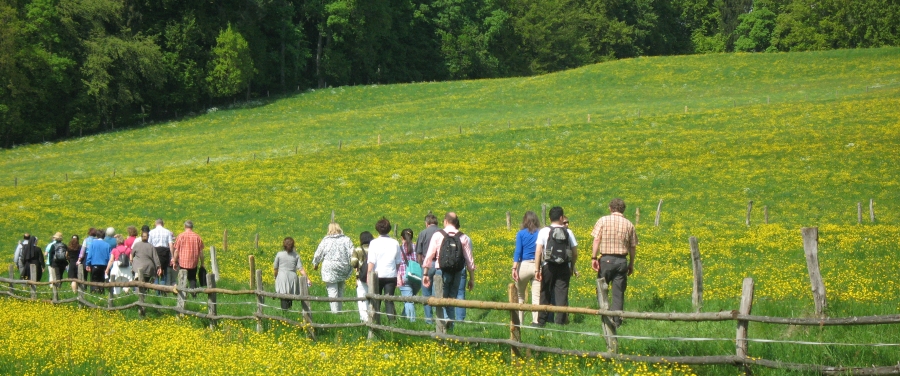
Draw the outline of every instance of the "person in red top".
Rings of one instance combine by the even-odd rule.
[[[203,254],[202,251],[204,247],[201,237],[193,231],[193,221],[187,220],[184,224],[185,231],[178,236],[174,244],[174,253],[172,262],[172,267],[176,269],[182,268],[187,270],[187,278],[191,288],[197,288],[197,273],[198,267],[204,264]],[[196,294],[191,295],[196,296]]]

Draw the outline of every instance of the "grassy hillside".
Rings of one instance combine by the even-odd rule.
[[[55,231],[82,234],[88,227],[141,225],[163,216],[174,230],[181,221],[191,218],[208,245],[220,247],[222,230],[229,230],[229,250],[219,254],[224,287],[238,287],[245,279],[247,254],[256,254],[258,265],[267,266],[285,235],[297,238],[303,260],[308,263],[333,210],[348,235],[372,228],[383,214],[402,227],[419,229],[425,212],[459,211],[463,229],[474,238],[479,271],[473,299],[504,301],[516,225],[525,210],[537,210],[543,203],[565,207],[582,250],[589,252],[589,229],[613,197],[625,198],[629,219],[640,209],[638,260],[625,305],[628,310],[689,311],[691,270],[687,237],[698,236],[704,260],[706,311],[736,308],[743,276],[756,278],[755,314],[806,317],[812,309],[799,228],[820,225],[820,258],[832,316],[894,314],[900,310],[900,267],[894,260],[900,228],[898,208],[900,117],[900,48],[794,54],[721,55],[624,60],[546,76],[518,79],[328,89],[239,110],[222,110],[188,120],[49,145],[34,145],[1,152],[0,232],[11,246],[25,229],[45,239]],[[750,354],[776,360],[837,365],[893,364],[896,348],[868,348],[862,353],[840,347],[825,351],[811,346],[752,343]],[[867,343],[898,341],[899,327],[800,329],[759,325],[750,327],[751,338]],[[630,321],[620,334],[634,335],[727,338],[734,336],[733,323],[691,325]],[[622,340],[627,353],[701,355],[733,353],[733,343]],[[575,348],[603,348],[602,341],[525,331],[525,340]],[[583,276],[573,281],[571,304],[586,307],[597,305],[588,263],[581,264]],[[856,204],[874,198],[877,223],[856,224]],[[504,328],[461,327],[461,333],[503,335]],[[571,330],[598,331],[596,318],[577,319]],[[473,320],[504,321],[503,314],[472,310]],[[652,226],[654,210],[662,198],[661,227]],[[744,225],[747,201],[754,200],[751,227]],[[700,373],[733,372],[728,368],[699,368]],[[514,229],[505,229],[505,212],[512,211]],[[258,252],[251,243],[256,232],[262,234]],[[770,224],[763,224],[763,206],[768,207]],[[324,285],[317,283],[312,293],[325,295]],[[68,170],[71,182],[61,181]]]

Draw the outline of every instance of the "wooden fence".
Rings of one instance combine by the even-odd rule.
[[[673,313],[614,311],[608,310],[607,285],[603,279],[597,279],[598,304],[601,309],[523,304],[518,304],[515,284],[509,284],[509,302],[462,300],[449,298],[388,296],[369,293],[364,297],[329,298],[309,295],[305,277],[301,277],[301,295],[280,294],[264,291],[261,270],[255,271],[255,288],[247,290],[229,290],[216,287],[216,275],[207,274],[207,288],[187,288],[186,270],[179,271],[176,286],[158,285],[140,281],[104,283],[83,281],[83,271],[79,270],[79,279],[65,279],[48,282],[38,282],[15,279],[10,265],[8,278],[0,278],[0,283],[8,284],[8,290],[0,293],[12,298],[34,301],[46,301],[54,304],[77,303],[86,307],[110,311],[137,309],[140,316],[144,318],[146,308],[171,311],[208,320],[210,329],[215,329],[219,320],[250,320],[256,322],[258,332],[264,329],[264,320],[276,320],[302,328],[314,341],[318,329],[368,327],[369,338],[375,338],[378,331],[468,343],[479,343],[509,346],[515,357],[524,357],[522,350],[554,354],[593,357],[623,361],[655,363],[676,363],[690,365],[732,365],[740,367],[759,366],[780,369],[817,372],[822,374],[883,375],[900,375],[900,363],[893,366],[849,367],[791,363],[752,357],[748,352],[748,331],[750,322],[804,326],[900,324],[900,315],[890,315],[840,318],[789,318],[751,315],[754,292],[753,278],[744,278],[739,310],[717,312]],[[693,322],[736,321],[735,354],[702,356],[654,356],[619,354],[615,325],[611,324],[609,317],[616,317],[643,320],[678,321]],[[509,311],[510,339],[473,337],[448,334],[442,309],[436,309],[435,331],[410,330],[383,325],[373,307],[381,302],[409,302],[437,307],[454,307]],[[522,342],[519,330],[518,311],[530,311],[581,314],[601,317],[602,334],[607,344],[607,352],[555,348]],[[326,324],[313,322],[309,302],[351,302],[368,301],[368,322]],[[255,297],[256,310],[252,315],[236,316],[218,314],[217,297],[223,295],[251,295]],[[264,298],[287,299],[300,302],[302,321],[264,314]],[[118,306],[114,304],[113,287],[136,287],[138,301]],[[109,296],[105,307],[88,301],[84,296],[86,285],[109,289]],[[176,294],[176,306],[145,303],[147,290]],[[203,294],[207,295],[206,312],[192,311],[185,308],[186,294]],[[59,288],[70,281],[77,284],[77,296],[59,300]],[[37,287],[50,285],[52,300],[37,299]],[[443,296],[441,275],[434,275],[434,296]],[[376,291],[377,274],[370,270],[368,277],[369,292]],[[28,297],[16,293],[16,285],[27,286]]]

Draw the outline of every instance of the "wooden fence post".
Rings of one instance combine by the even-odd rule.
[[[764,212],[765,224],[769,224],[769,216],[768,207],[766,206],[764,206]]]
[[[435,317],[435,331],[440,334],[446,334],[446,324],[444,312],[444,309],[455,309],[452,307],[439,307],[433,306]],[[443,284],[443,276],[435,273],[432,284],[433,297],[440,299],[444,297]]]
[[[60,283],[53,283],[50,285],[52,293],[52,302],[57,303],[59,299],[59,295],[58,290]],[[50,274],[48,279],[52,282],[56,282],[57,268],[51,265],[48,269]]]
[[[256,289],[255,278],[256,273],[255,260],[255,256],[253,255],[249,255],[248,260],[249,258],[249,273],[250,271],[249,288],[252,289]]]
[[[617,329],[610,317],[603,315],[601,319],[604,336],[607,346],[607,351],[611,353],[617,353]],[[598,302],[600,310],[608,310],[610,305],[609,304],[608,291],[609,287],[604,278],[598,278],[596,281]]]
[[[664,200],[660,199],[658,205],[656,213],[655,221],[654,223],[655,227],[658,227],[659,225],[660,220],[661,206]]]
[[[859,202],[857,204],[857,214],[858,224],[861,224],[862,222],[862,204],[863,203]]]
[[[186,295],[183,289],[187,288],[187,269],[179,269],[177,275],[177,307],[183,310],[185,307],[185,301]]]
[[[511,216],[509,211],[507,211],[506,214],[506,225],[508,232],[511,228]]]
[[[79,304],[83,304],[84,298],[84,285],[80,282],[84,281],[84,269],[82,265],[77,265],[77,278],[79,283],[76,283],[77,291],[77,299]]]
[[[331,218],[330,223],[335,223],[335,212],[333,209],[331,212]]]
[[[210,256],[212,273],[215,277],[217,281],[219,277],[219,268],[217,260],[217,254],[215,246],[211,246],[210,249]],[[209,275],[211,274],[206,274]]]
[[[209,318],[209,328],[212,330],[216,328],[217,320],[214,318],[217,314],[217,296],[215,292],[208,292],[207,295],[208,299],[207,303],[207,307]],[[207,274],[207,289],[216,289],[216,282],[218,278],[218,273],[212,274]]]
[[[633,224],[637,225],[639,224],[640,216],[640,212],[639,208],[636,208],[635,213],[635,223]]]
[[[107,308],[113,308],[114,304],[114,295],[115,297],[114,291],[114,287],[109,287],[107,293]]]
[[[35,282],[35,277],[37,274],[37,265],[35,264],[30,264],[29,266],[30,270],[29,281]],[[29,284],[31,299],[37,299],[36,285],[33,284]]]
[[[257,333],[263,333],[263,318],[261,317],[263,314],[264,296],[259,293],[263,291],[262,280],[262,270],[255,270],[255,284],[254,282],[257,300],[257,307],[256,314],[257,318],[256,329]]]
[[[315,341],[316,339],[315,329],[312,327],[312,323],[311,310],[308,301],[300,299],[300,302],[303,320],[308,327],[306,329],[308,335],[311,340]],[[300,295],[306,297],[304,296],[309,296],[309,286],[308,282],[307,277],[301,275],[298,277],[300,286]]]
[[[146,288],[141,287],[137,288],[139,306],[138,307],[139,318],[145,318],[145,307],[141,304],[145,304],[145,300]],[[145,282],[143,275],[139,270],[136,274],[136,280],[139,282]]]
[[[14,271],[15,266],[13,264],[9,264],[8,267],[8,276],[10,280],[14,280],[15,278],[14,273],[15,275],[15,269]],[[15,290],[15,284],[11,282],[10,282],[8,288],[9,286],[9,293],[14,295],[15,293],[14,288]]]
[[[519,326],[521,325],[521,321],[519,318],[519,311],[514,310],[510,310],[510,340],[518,342],[521,342],[521,335]],[[510,303],[518,303],[518,297],[516,283],[510,283],[508,286],[508,298]],[[523,358],[519,349],[515,346],[511,346],[511,353],[513,357]]]
[[[752,277],[748,277],[743,280],[742,293],[740,304],[739,313],[743,315],[749,315],[751,311],[754,293],[754,281]],[[737,324],[736,339],[736,355],[741,358],[745,358],[748,357],[748,343],[747,341],[748,321],[743,320],[739,320]]]
[[[747,211],[746,216],[746,226],[750,227],[751,225],[751,214],[752,210],[753,202],[751,199],[748,203]]]
[[[807,263],[808,271],[810,278],[812,292],[815,305],[816,313],[817,317],[824,317],[826,306],[827,308],[826,292],[820,271],[818,256],[818,227],[806,227],[801,230],[803,241],[803,245]]]
[[[542,226],[546,226],[548,225],[547,218],[547,209],[546,204],[542,204]]]
[[[695,312],[700,312],[703,304],[703,290],[702,263],[699,249],[698,238],[691,236],[689,239],[692,261],[693,271],[693,279],[692,302]]]
[[[228,242],[227,240],[228,236],[228,232],[226,228],[223,232],[223,251],[227,252],[227,248]]]
[[[875,223],[874,201],[875,200],[870,198],[869,204],[869,208],[870,222]]]
[[[259,248],[259,235],[258,231],[255,235],[255,237],[254,242],[256,251],[258,252]]]
[[[590,123],[591,121],[591,114],[587,114],[587,122]]]
[[[375,295],[378,293],[377,289],[378,283],[377,278],[377,274],[374,270],[370,268],[367,273],[367,289],[370,294]],[[380,323],[380,318],[376,313],[376,301],[374,297],[368,299],[368,320],[369,324],[375,324]],[[372,340],[375,338],[374,330],[370,326],[367,339]],[[377,323],[376,320],[379,320]]]

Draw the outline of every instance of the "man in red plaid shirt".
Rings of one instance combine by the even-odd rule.
[[[174,244],[174,253],[172,262],[172,266],[177,269],[180,268],[187,270],[187,278],[191,288],[197,288],[197,275],[198,267],[203,265],[203,255],[202,251],[204,247],[201,237],[193,231],[193,222],[189,220],[184,223],[185,231],[178,236]]]

